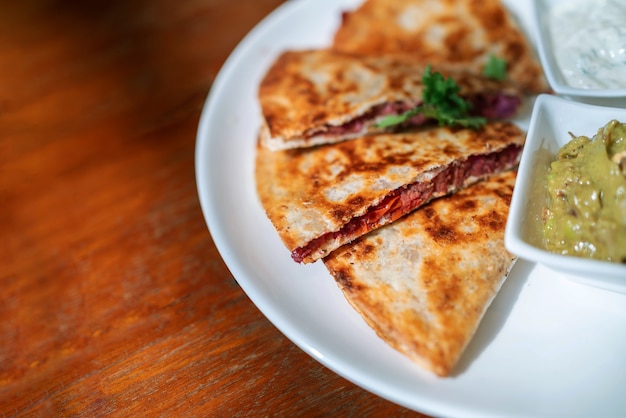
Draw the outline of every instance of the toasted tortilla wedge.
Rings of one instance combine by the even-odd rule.
[[[430,63],[435,66],[441,63],[454,64],[474,73],[481,74],[491,55],[504,59],[507,65],[507,74],[510,81],[524,91],[530,94],[548,92],[549,88],[533,47],[509,10],[498,0],[365,0],[363,4],[355,10],[344,13],[342,23],[335,34],[333,48],[345,52],[376,56],[387,54],[407,54],[415,59]]]
[[[386,131],[375,124],[386,115],[402,113],[421,103],[424,89],[422,77],[428,65],[405,58],[380,56],[374,57],[363,57],[322,49],[315,50],[287,51],[281,54],[269,69],[260,84],[258,93],[263,119],[260,143],[272,150],[304,147],[337,142]],[[472,111],[474,115],[494,119],[502,119],[514,116],[522,100],[516,90],[506,84],[457,70],[449,70],[441,65],[430,69],[456,81],[460,89],[459,94],[473,104]],[[410,120],[410,124],[417,125],[427,122],[424,118],[417,117]]]
[[[314,262],[339,247],[370,231],[395,220],[432,199],[458,190],[495,173],[515,167],[518,163],[525,136],[517,126],[509,122],[491,122],[479,130],[439,127],[410,132],[365,136],[351,141],[311,148],[272,152],[261,146],[257,146],[256,177],[258,196],[269,218],[296,262]]]
[[[515,172],[510,171],[492,177],[456,193],[436,200],[401,219],[335,251],[324,259],[324,263],[335,279],[348,301],[383,340],[422,366],[440,376],[450,375],[517,258],[506,251],[504,243],[504,231],[515,180]]]

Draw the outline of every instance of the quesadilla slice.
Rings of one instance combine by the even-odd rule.
[[[256,185],[260,201],[278,234],[296,262],[310,263],[322,258],[337,248],[381,226],[391,222],[433,199],[460,189],[496,173],[516,167],[526,135],[511,122],[492,122],[477,130],[439,127],[410,132],[375,135],[318,147],[274,152],[257,145],[256,170]]]
[[[510,11],[498,0],[365,0],[360,7],[344,13],[341,24],[334,36],[333,48],[345,52],[364,55],[377,56],[389,54],[403,54],[435,66],[441,63],[455,65],[477,74],[482,74],[492,57],[499,57],[506,65],[506,77],[516,86],[529,94],[547,92],[549,88],[535,51]]]
[[[261,144],[272,150],[278,150],[332,143],[391,130],[385,126],[380,126],[379,122],[388,116],[400,114],[422,103],[425,90],[424,74],[436,73],[455,83],[459,90],[458,95],[469,103],[471,115],[494,119],[504,119],[515,115],[521,103],[520,93],[503,83],[457,70],[448,70],[442,65],[431,68],[426,64],[408,59],[381,56],[363,57],[323,49],[313,50],[287,51],[281,54],[269,69],[260,83],[258,96],[262,114]],[[431,120],[423,115],[416,115],[405,122],[400,128],[423,124]]]
[[[450,375],[516,260],[504,247],[504,231],[515,180],[515,172],[509,171],[492,177],[451,195],[436,200],[401,219],[335,251],[323,260],[349,302],[384,341],[422,366],[440,376]]]

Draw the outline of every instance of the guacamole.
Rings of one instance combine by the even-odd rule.
[[[544,212],[544,237],[546,248],[555,253],[626,263],[626,124],[613,120],[599,130],[592,139],[585,136],[572,136],[572,140],[560,149],[550,167],[547,178],[547,206]]]

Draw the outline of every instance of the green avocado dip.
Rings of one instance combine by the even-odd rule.
[[[544,239],[547,250],[554,253],[604,260],[626,264],[626,124],[612,120],[591,139],[585,136],[576,137],[570,133],[572,140],[560,149],[550,167],[547,178],[547,207],[544,212]]]

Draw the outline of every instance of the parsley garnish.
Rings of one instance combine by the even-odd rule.
[[[494,55],[490,55],[489,59],[483,70],[483,74],[485,77],[500,81],[506,80],[506,64],[505,60],[498,57]]]
[[[378,128],[385,128],[400,124],[419,114],[427,118],[437,120],[440,126],[446,125],[473,128],[478,128],[482,126],[486,123],[486,119],[481,117],[475,117],[469,116],[469,110],[472,105],[458,95],[460,88],[452,78],[444,78],[442,74],[438,72],[432,72],[429,65],[423,75],[424,90],[422,94],[422,103],[414,108],[400,115],[390,115],[380,120],[376,125]]]

